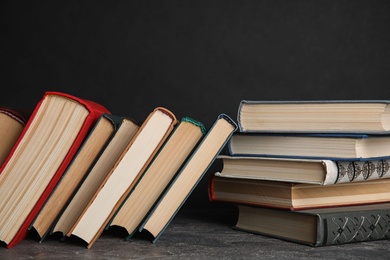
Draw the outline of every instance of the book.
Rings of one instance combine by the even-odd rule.
[[[107,227],[107,229],[111,226],[115,226],[123,228],[129,234],[128,239],[132,236],[150,211],[158,199],[182,165],[206,132],[204,126],[199,122],[185,116],[175,129],[169,138],[160,150],[150,165],[135,186],[133,190],[128,196],[123,204],[118,210]]]
[[[124,117],[117,129],[102,153],[82,181],[72,197],[66,204],[58,215],[58,216],[53,223],[49,231],[49,234],[60,233],[64,236],[69,233],[69,232],[83,212],[105,179],[119,159],[120,157],[139,129],[138,124],[134,124],[132,120]]]
[[[8,155],[15,144],[21,133],[26,123],[26,119],[20,113],[13,109],[4,107],[0,107],[0,165],[2,165]]]
[[[263,101],[241,100],[238,110],[238,125],[241,132],[262,132],[307,133],[307,132],[316,133],[388,133],[390,129],[390,116],[389,101],[385,100],[338,100],[328,101],[324,100],[300,101]]]
[[[390,238],[390,203],[381,203],[379,204],[374,204],[354,206],[326,208],[294,211],[238,205],[238,218],[234,228],[239,230],[268,236],[315,247],[320,246],[324,246],[337,245],[349,243],[381,240]]]
[[[85,100],[71,95],[59,92],[46,92],[41,100],[37,105],[16,143],[0,170],[0,240],[10,249],[27,235],[29,226],[49,196],[92,127],[101,115],[110,111],[95,102]]]
[[[124,119],[120,117],[107,114],[103,114],[98,121],[89,134],[67,169],[58,183],[56,187],[29,228],[35,230],[41,240],[49,233],[50,228],[66,204],[77,189],[90,168],[96,160],[120,126]],[[134,129],[133,134],[139,128],[135,123],[131,124],[132,120],[129,120],[131,127]]]
[[[214,174],[221,177],[266,180],[327,185],[360,181],[366,181],[376,179],[390,178],[389,168],[390,170],[390,164],[389,160],[344,161],[340,161],[315,159],[302,159],[282,158],[260,157],[248,157],[221,155],[216,157],[223,162],[223,169],[219,172]]]
[[[76,236],[87,243],[87,248],[90,248],[104,230],[109,221],[142,175],[142,174],[166,139],[173,129],[177,121],[175,117],[169,110],[159,107],[152,112],[144,122],[120,158],[96,192],[91,200],[67,235],[68,236]]]
[[[149,214],[146,219],[141,225],[139,229],[141,232],[145,230],[153,236],[153,243],[155,243],[180,209],[207,171],[230,137],[237,128],[237,124],[225,114],[221,114],[202,140],[195,149],[166,190]]]
[[[390,179],[383,179],[360,182],[342,183],[335,185],[327,185],[309,184],[285,182],[258,180],[251,180],[239,178],[230,178],[220,177],[213,175],[210,180],[209,189],[209,199],[212,201],[220,201],[246,205],[288,209],[293,210],[342,206],[368,204],[373,203],[390,202]]]
[[[240,133],[232,136],[227,145],[229,154],[236,156],[251,156],[274,157],[306,158],[317,159],[346,160],[372,160],[386,158],[390,158],[390,135],[359,135],[355,134],[351,135],[335,134],[289,134],[285,135],[277,134],[244,134]]]

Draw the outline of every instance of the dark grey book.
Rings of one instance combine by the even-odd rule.
[[[239,215],[235,228],[241,230],[282,239],[312,246],[321,246],[343,244],[356,242],[371,241],[389,239],[390,233],[390,203],[381,203],[356,206],[325,208],[307,210],[293,211],[258,207],[254,207],[239,205]]]

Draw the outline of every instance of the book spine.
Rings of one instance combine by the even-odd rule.
[[[377,211],[350,212],[333,215],[328,214],[324,216],[318,215],[321,221],[321,226],[323,233],[319,236],[322,236],[322,242],[318,241],[316,246],[335,245],[357,242],[381,240],[390,238],[390,217],[389,210],[383,210]]]
[[[336,162],[338,170],[338,177],[334,184],[341,183],[364,181],[378,179],[390,178],[390,172],[389,174],[390,167],[390,163],[388,159],[384,159],[380,160],[355,161],[338,161]]]

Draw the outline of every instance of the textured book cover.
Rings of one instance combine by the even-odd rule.
[[[239,216],[235,228],[246,231],[275,237],[290,241],[313,246],[320,246],[337,245],[349,243],[380,240],[386,239],[390,239],[390,204],[387,203],[356,206],[327,208],[309,210],[293,211],[245,206],[239,205]]]

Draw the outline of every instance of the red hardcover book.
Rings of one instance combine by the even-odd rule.
[[[4,163],[0,169],[0,241],[4,242],[7,248],[11,248],[27,235],[29,226],[49,196],[89,132],[100,116],[104,113],[110,112],[102,105],[67,94],[59,92],[46,92],[35,108],[20,136]]]

